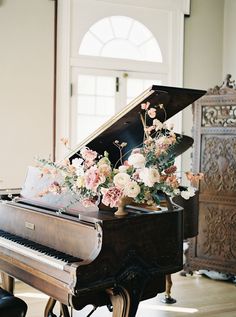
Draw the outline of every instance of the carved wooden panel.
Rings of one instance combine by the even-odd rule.
[[[201,192],[214,192],[227,191],[236,192],[236,136],[228,135],[202,135],[202,146],[201,169],[204,174],[204,181],[201,187]]]
[[[236,261],[236,246],[235,242],[236,236],[236,208],[233,206],[227,206],[210,203],[200,203],[201,212],[199,218],[201,225],[199,229],[199,243],[197,247],[197,256],[203,257],[210,258],[215,261],[228,260],[232,260]]]
[[[220,106],[215,105],[211,106],[203,106],[202,109],[202,116],[201,125],[204,127],[229,127],[233,126],[236,127],[236,105],[228,105]]]
[[[226,90],[218,89],[218,94],[209,94],[203,97],[194,104],[194,141],[193,162],[194,172],[204,172],[204,180],[201,184],[199,191],[199,232],[198,237],[191,239],[187,265],[191,270],[202,269],[207,269],[236,275],[236,90],[227,88]]]

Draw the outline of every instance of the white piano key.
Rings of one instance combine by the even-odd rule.
[[[63,270],[66,264],[64,261],[56,259],[53,257],[44,254],[36,250],[33,250],[16,242],[7,239],[3,237],[0,237],[0,246],[7,248],[7,249],[18,253],[31,258],[40,262],[43,263],[47,264],[58,269]]]

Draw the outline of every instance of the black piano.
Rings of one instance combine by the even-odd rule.
[[[131,206],[127,206],[128,215],[124,217],[116,217],[112,211],[102,207],[89,210],[83,209],[79,203],[73,207],[73,213],[69,208],[60,213],[61,205],[71,197],[61,197],[59,202],[53,197],[40,197],[35,194],[40,187],[40,180],[34,175],[34,169],[29,169],[27,179],[20,196],[11,200],[3,198],[0,203],[0,270],[2,274],[4,287],[12,293],[14,287],[13,280],[16,278],[47,294],[50,298],[45,309],[45,317],[53,316],[53,308],[56,301],[60,301],[62,316],[70,317],[68,305],[78,311],[90,303],[96,307],[106,305],[113,310],[113,316],[120,317],[130,317],[135,316],[140,301],[153,297],[159,293],[165,291],[166,275],[182,270],[182,248],[184,232],[183,223],[183,208],[175,204],[165,203],[156,211],[151,211]],[[101,154],[106,150],[110,153],[110,159],[113,164],[119,159],[119,154],[114,149],[113,141],[117,139],[123,142],[127,142],[127,151],[141,144],[143,139],[143,129],[139,114],[141,103],[148,102],[152,105],[163,104],[166,111],[158,113],[157,118],[163,122],[182,110],[203,95],[206,91],[159,86],[152,86],[77,147],[67,156],[71,160],[76,156],[78,151],[85,145]],[[192,145],[193,141],[189,136],[182,136],[181,141],[173,149],[175,157],[182,153]]]

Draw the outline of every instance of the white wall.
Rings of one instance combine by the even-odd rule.
[[[54,2],[46,0],[1,0],[0,5],[0,113],[0,180],[1,178],[0,188],[17,187],[23,184],[27,166],[33,163],[34,156],[38,154],[45,157],[52,153],[52,126],[53,94],[53,24]]]
[[[232,78],[236,80],[236,1],[234,0],[225,0],[224,21],[224,39],[223,60],[223,75],[227,74],[228,73],[232,74]]]
[[[185,87],[194,88],[206,89],[215,85],[222,80],[223,46],[224,6],[224,0],[191,0],[191,12],[190,17],[185,19],[185,40],[184,63],[184,83]]]
[[[223,43],[224,11],[224,0],[191,0],[191,8],[190,17],[185,17],[185,36],[184,59],[184,87],[189,88],[193,88],[206,90],[209,88],[221,83],[223,77],[222,73],[223,63]],[[190,136],[192,135],[193,120],[192,119],[192,108],[189,107],[183,111],[183,133]],[[191,157],[190,159],[191,149],[182,156],[182,170],[187,170],[191,169]]]

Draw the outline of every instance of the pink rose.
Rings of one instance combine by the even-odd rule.
[[[102,199],[102,203],[103,203],[107,206],[113,207],[117,207],[119,203],[119,201],[123,194],[123,190],[119,188],[115,187],[112,187],[108,188],[102,188],[101,191],[103,196]]]
[[[87,162],[92,162],[96,159],[97,155],[97,152],[95,151],[93,151],[88,148],[85,147],[81,149],[80,153],[83,159]]]
[[[150,102],[145,102],[147,103],[142,103],[141,105],[141,109],[146,110],[149,108]]]
[[[85,186],[86,188],[91,190],[95,192],[96,192],[97,188],[101,183],[105,182],[105,176],[101,174],[96,166],[92,166],[85,172],[84,176]]]

